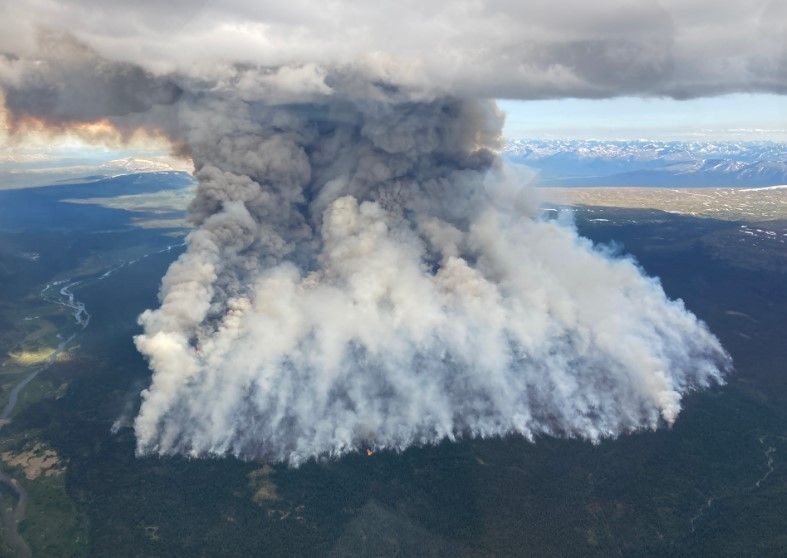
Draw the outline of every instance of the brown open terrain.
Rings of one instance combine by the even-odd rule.
[[[756,222],[787,219],[787,185],[777,187],[750,189],[722,188],[707,188],[679,189],[632,187],[550,188],[538,188],[539,193],[545,201],[559,204],[606,207],[654,209],[675,213],[723,220]]]

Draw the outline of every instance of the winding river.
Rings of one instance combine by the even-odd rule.
[[[67,308],[73,317],[76,330],[67,334],[58,334],[61,340],[46,362],[23,377],[11,390],[8,401],[0,414],[0,430],[10,422],[21,393],[39,374],[52,366],[80,332],[88,327],[91,316],[84,304],[75,297],[74,289],[106,279],[118,271],[153,255],[167,253],[185,245],[185,241],[167,246],[163,249],[143,255],[136,259],[124,261],[106,270],[100,272],[86,279],[77,280],[65,279],[46,284],[39,294],[42,299],[53,304]],[[11,548],[13,555],[27,557],[32,555],[30,548],[19,532],[19,526],[26,516],[28,494],[20,482],[0,469],[0,484],[6,485],[16,496],[16,504],[6,508],[4,501],[0,507],[0,519],[2,523],[6,544]]]

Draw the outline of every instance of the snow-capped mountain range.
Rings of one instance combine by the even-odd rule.
[[[94,160],[76,157],[64,157],[30,154],[0,153],[0,190],[54,185],[78,182],[87,182],[131,174],[184,172],[189,174],[193,173],[193,166],[190,161],[165,155],[155,155],[144,157],[130,157],[108,160]]]
[[[667,142],[643,140],[629,141],[577,140],[514,140],[507,143],[502,154],[510,162],[526,166],[537,172],[537,184],[560,186],[662,186],[666,187],[737,186],[767,186],[787,184],[787,145],[773,142]]]
[[[148,158],[132,157],[125,158],[108,161],[98,166],[96,170],[96,174],[103,174],[118,175],[153,172],[193,172],[193,165],[188,161],[177,159],[170,157],[152,157]]]

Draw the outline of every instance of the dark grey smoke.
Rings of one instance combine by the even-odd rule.
[[[15,121],[27,118],[44,119],[48,125],[56,127],[70,124],[136,114],[143,115],[144,125],[151,126],[155,124],[147,113],[155,107],[171,105],[177,101],[183,92],[172,80],[155,76],[137,65],[108,61],[68,35],[41,33],[39,57],[34,60],[7,56],[4,64],[0,64],[0,77],[5,77],[3,89],[6,107]],[[124,124],[123,120],[117,120],[118,125]]]
[[[162,78],[108,63],[90,85],[126,91],[121,99],[106,102],[105,116],[119,128],[152,127],[165,130],[177,148],[193,157],[199,188],[190,213],[196,229],[188,236],[187,251],[172,265],[162,282],[160,307],[139,317],[145,331],[135,339],[154,372],[135,423],[139,453],[262,457],[297,464],[314,457],[340,455],[363,446],[398,449],[460,437],[546,434],[598,439],[676,421],[685,392],[720,382],[730,361],[716,338],[680,302],[667,299],[657,280],[648,277],[628,258],[613,258],[576,234],[571,226],[538,219],[534,196],[498,158],[502,117],[493,102],[417,90],[368,75],[357,68],[310,65],[283,67],[234,66],[214,80],[173,75]],[[56,80],[46,67],[19,59],[6,66],[4,90],[20,92],[41,82],[55,84],[55,101],[8,106],[48,120],[95,118],[96,106],[80,108],[74,82]]]
[[[164,278],[161,307],[140,317],[146,331],[136,341],[156,372],[135,424],[140,452],[241,455],[299,463],[311,457],[341,454],[362,446],[397,449],[459,436],[490,436],[516,432],[529,437],[543,433],[597,439],[676,420],[684,392],[719,381],[728,359],[715,338],[680,303],[667,300],[657,281],[644,277],[631,261],[610,259],[570,229],[536,219],[532,195],[505,170],[495,154],[502,120],[492,103],[444,97],[419,101],[399,99],[394,89],[391,98],[338,97],[289,106],[225,99],[191,106],[184,137],[194,159],[200,186],[190,210],[197,229],[189,238],[189,249]]]

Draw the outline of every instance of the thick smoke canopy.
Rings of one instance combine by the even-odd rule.
[[[157,74],[174,72],[217,81],[229,79],[232,64],[240,63],[273,68],[288,68],[293,86],[306,64],[324,67],[352,66],[374,79],[423,90],[439,89],[446,93],[497,98],[604,97],[622,95],[662,95],[688,97],[739,91],[787,92],[787,4],[782,0],[396,0],[319,2],[312,0],[213,0],[209,2],[140,0],[6,0],[0,4],[0,51],[28,57],[37,51],[36,36],[40,28],[69,32],[110,60],[135,63]]]
[[[718,381],[727,359],[716,338],[679,302],[667,300],[657,280],[645,277],[631,260],[609,258],[569,228],[537,219],[530,195],[501,165],[495,154],[502,120],[491,102],[439,98],[429,101],[349,99],[278,106],[230,102],[224,118],[211,118],[197,110],[186,134],[200,185],[190,213],[197,228],[189,237],[187,252],[172,266],[163,281],[160,308],[141,315],[145,332],[136,339],[139,350],[149,358],[154,375],[135,423],[139,452],[235,455],[283,460],[296,464],[312,457],[341,454],[360,447],[401,448],[464,436],[555,434],[597,439],[676,420],[683,392]]]
[[[62,37],[66,49],[52,48],[51,35],[42,48],[0,58],[0,82],[11,121],[33,118],[55,128],[100,119],[121,131],[153,129],[168,136],[174,149],[193,158],[199,187],[189,212],[196,229],[188,235],[186,252],[172,265],[161,283],[160,306],[140,316],[143,332],[134,340],[154,372],[134,425],[140,454],[234,455],[299,463],[314,457],[335,456],[364,447],[400,449],[464,436],[555,435],[596,439],[675,422],[685,392],[720,382],[730,360],[715,337],[680,302],[667,299],[657,279],[646,277],[631,259],[610,256],[565,224],[539,219],[533,196],[497,156],[503,119],[493,103],[478,97],[470,86],[438,87],[415,64],[408,79],[400,56],[370,69],[369,60],[346,62],[326,59],[225,64],[206,71],[159,73],[155,68],[107,58],[106,40],[103,54]],[[534,50],[556,72],[567,59],[590,71],[582,56],[603,52],[602,60],[629,58],[630,37],[617,50],[602,42],[578,50],[545,42]],[[638,84],[637,72],[616,76],[604,62],[591,81],[604,87],[590,90],[570,76],[581,92],[617,90],[616,79]],[[654,91],[673,83],[674,67],[668,57],[652,82]],[[630,47],[658,53],[660,43]],[[92,87],[88,103],[78,92]]]

